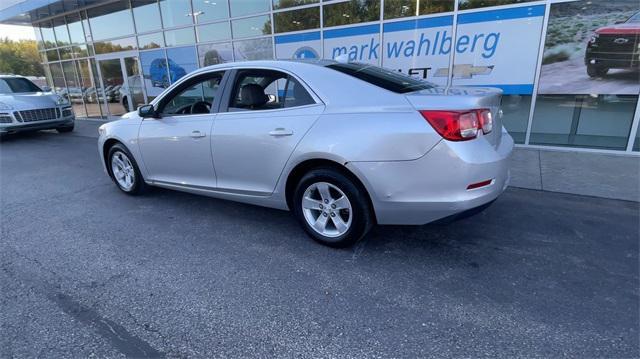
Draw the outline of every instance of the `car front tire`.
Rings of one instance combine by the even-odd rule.
[[[56,128],[57,132],[62,133],[68,133],[73,131],[74,129],[74,125],[72,125],[68,126],[60,127]]]
[[[109,149],[108,156],[108,164],[111,176],[118,188],[127,194],[132,195],[138,195],[143,193],[146,189],[146,184],[141,174],[138,166],[134,158],[128,150],[121,144],[115,144]]]
[[[587,73],[591,78],[602,77],[603,77],[608,73],[609,69],[605,67],[594,65],[589,64],[588,66],[587,64]]]
[[[336,248],[348,247],[356,243],[366,235],[373,225],[373,217],[367,193],[349,177],[330,167],[311,170],[301,178],[295,190],[292,203],[292,211],[307,233],[316,241],[324,245]]]

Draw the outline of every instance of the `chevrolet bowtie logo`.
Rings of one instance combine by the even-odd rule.
[[[491,74],[492,70],[494,69],[494,65],[488,66],[475,66],[471,64],[461,64],[459,65],[454,65],[453,74],[454,72],[454,78],[469,79],[476,75],[487,75]],[[440,68],[435,72],[434,77],[448,77],[448,68]]]

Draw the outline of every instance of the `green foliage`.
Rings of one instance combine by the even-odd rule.
[[[0,39],[0,73],[5,73],[16,74],[26,76],[44,76],[44,72],[39,53],[36,44],[35,40],[26,40],[14,41],[7,38]]]

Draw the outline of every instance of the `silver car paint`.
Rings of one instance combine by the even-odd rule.
[[[0,94],[0,102],[12,106],[11,110],[0,110],[0,113],[5,113],[12,117],[12,123],[0,123],[0,133],[9,132],[18,132],[22,130],[26,130],[54,128],[57,126],[71,124],[75,119],[74,115],[64,117],[60,116],[59,118],[51,120],[34,121],[26,123],[20,121],[13,115],[14,111],[30,110],[52,108],[59,108],[62,115],[62,108],[69,108],[71,104],[59,105],[57,103],[59,96],[55,94],[44,92],[34,92],[31,93]],[[13,75],[0,77],[1,78],[10,78],[23,77]]]
[[[390,92],[336,71],[313,64],[290,61],[253,61],[212,66],[195,71],[171,86],[153,101],[154,105],[176,85],[199,73],[235,68],[263,68],[283,71],[295,75],[316,100],[317,105],[289,109],[197,115],[208,117],[213,125],[204,138],[209,138],[211,151],[198,154],[192,163],[194,144],[204,139],[186,137],[195,127],[166,126],[165,131],[177,130],[155,138],[153,147],[141,149],[140,143],[151,140],[153,136],[137,139],[148,122],[158,124],[163,119],[140,119],[136,113],[126,114],[124,119],[103,125],[99,141],[100,156],[104,159],[103,147],[106,140],[117,140],[126,144],[140,166],[143,176],[149,184],[220,198],[287,210],[286,193],[287,178],[296,166],[308,160],[327,160],[346,167],[363,183],[371,198],[378,224],[423,224],[494,200],[508,184],[508,157],[513,147],[513,141],[500,124],[498,113],[501,90],[485,88],[462,88],[438,89],[405,95]],[[416,110],[439,109],[464,110],[473,108],[490,108],[497,122],[491,134],[470,141],[454,142],[443,140]],[[157,161],[167,159],[167,166],[176,165],[179,171],[167,178],[153,178],[149,170],[148,157]],[[470,183],[493,179],[491,186],[471,190],[465,189]],[[293,136],[270,136],[269,132],[282,128],[291,131]],[[204,166],[211,155],[211,170],[191,168]],[[181,141],[189,144],[184,148],[178,145]],[[209,179],[203,173],[212,174]]]

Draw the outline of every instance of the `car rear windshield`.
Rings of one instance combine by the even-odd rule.
[[[327,67],[354,77],[390,91],[397,93],[405,93],[433,88],[436,86],[428,82],[419,80],[404,74],[397,72],[370,65],[354,63],[333,63],[326,66]]]
[[[0,93],[19,93],[38,92],[42,91],[39,87],[27,79],[23,78],[0,78]]]

